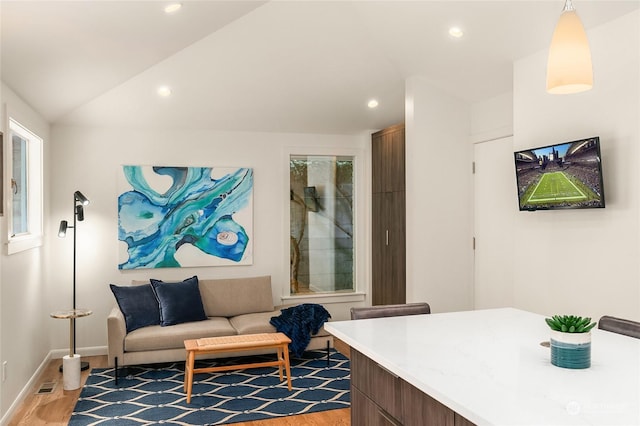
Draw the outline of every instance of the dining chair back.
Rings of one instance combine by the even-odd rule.
[[[351,317],[352,320],[374,318],[413,315],[430,314],[430,307],[428,303],[422,302],[417,303],[400,304],[386,305],[380,305],[368,307],[352,307],[350,311]]]
[[[605,315],[601,317],[598,323],[598,328],[603,330],[612,332],[640,339],[640,322],[619,318],[614,317]]]

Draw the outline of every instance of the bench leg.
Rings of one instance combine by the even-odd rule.
[[[292,389],[291,379],[290,362],[289,357],[288,344],[285,344],[282,349],[283,351],[285,366],[287,378],[288,388],[289,391],[293,390]]]
[[[193,381],[193,371],[194,367],[195,351],[187,351],[187,358],[185,362],[185,374],[184,389],[187,394],[187,403],[190,403],[192,391]]]
[[[281,383],[283,380],[283,373],[284,359],[283,348],[278,346],[277,351],[277,359],[278,361],[279,377]]]

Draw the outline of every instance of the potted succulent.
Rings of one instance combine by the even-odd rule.
[[[581,369],[590,367],[591,361],[591,335],[590,331],[597,323],[591,322],[591,318],[571,315],[554,315],[553,317],[544,319],[551,329],[550,343],[551,351],[551,363],[559,367],[575,369]]]

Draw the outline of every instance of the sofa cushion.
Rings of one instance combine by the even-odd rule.
[[[134,286],[118,286],[110,283],[111,290],[124,317],[127,331],[128,332],[147,326],[160,324],[160,314],[158,302],[150,284]]]
[[[200,291],[206,315],[210,317],[215,316],[233,317],[244,314],[263,312],[269,312],[274,310],[270,276],[228,279],[206,279],[200,280]]]
[[[207,317],[204,310],[200,293],[197,275],[178,283],[168,283],[154,279],[150,280],[152,289],[159,304],[161,326],[169,326],[188,322],[205,320]]]
[[[139,329],[127,334],[124,343],[124,348],[125,352],[142,351],[184,348],[184,340],[201,338],[206,337],[213,337],[235,335],[236,332],[229,322],[227,318],[218,317],[214,317],[201,321],[184,323],[175,325],[170,327],[152,326]]]
[[[229,319],[230,322],[238,334],[274,333],[276,332],[275,327],[270,324],[270,318],[280,313],[277,310],[268,312],[252,313],[235,316]]]

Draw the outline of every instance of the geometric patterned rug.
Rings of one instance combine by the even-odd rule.
[[[115,425],[120,426],[162,423],[176,425],[212,425],[227,424],[308,413],[350,407],[350,360],[332,349],[329,367],[326,360],[326,351],[308,351],[300,358],[291,357],[292,392],[288,390],[286,380],[280,383],[278,367],[266,367],[214,373],[195,374],[191,402],[187,404],[184,389],[184,362],[128,367],[128,376],[120,378],[116,387],[113,375],[114,368],[93,369],[84,386],[69,422],[70,426],[99,425]],[[238,358],[226,358],[196,361],[196,368],[218,365],[238,364]],[[242,358],[242,363],[275,360],[275,355],[262,355]]]

